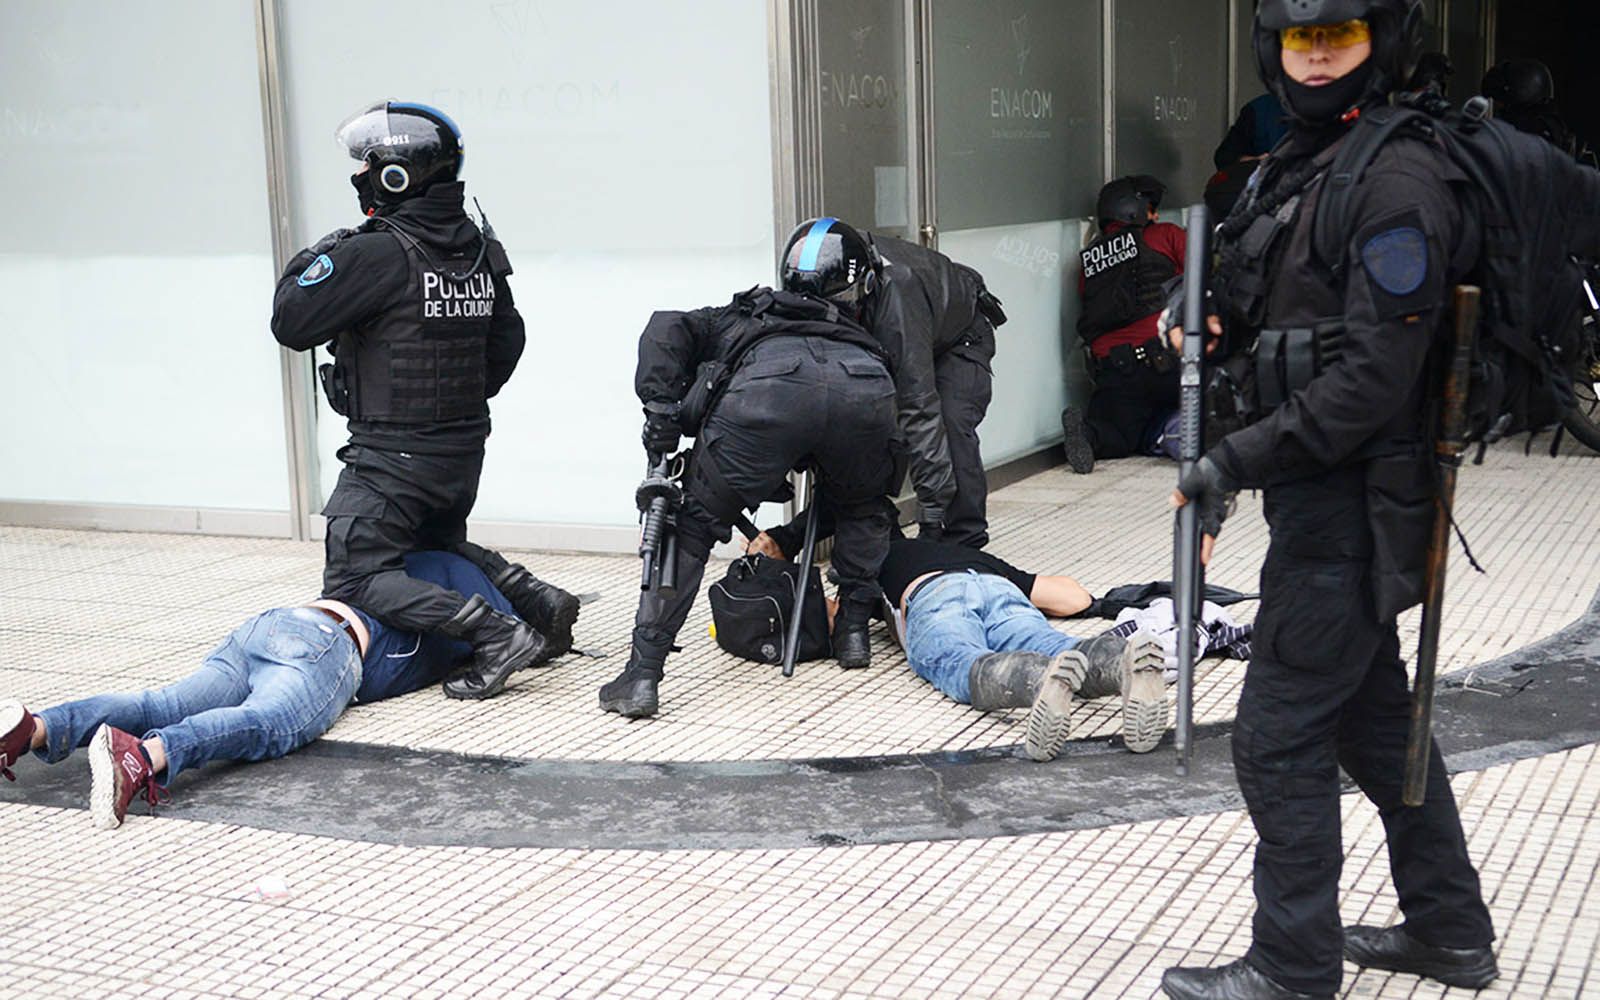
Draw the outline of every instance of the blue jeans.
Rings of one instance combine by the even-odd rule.
[[[146,739],[160,737],[167,756],[164,782],[169,783],[182,771],[215,760],[266,760],[283,756],[321,736],[343,712],[361,681],[361,660],[353,640],[329,617],[310,608],[285,608],[265,612],[244,623],[206,657],[199,670],[166,687],[129,694],[101,695],[43,710],[47,743],[38,755],[53,764],[88,743],[103,722]]]
[[[1053,629],[1043,615],[1014,584],[1002,577],[968,570],[944,573],[919,587],[907,609],[907,656],[913,670],[953,700],[970,705],[970,667],[977,658],[991,652],[1032,651],[1052,656],[1077,646],[1078,640]]]

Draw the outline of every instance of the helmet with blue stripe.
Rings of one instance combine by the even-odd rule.
[[[870,241],[850,225],[830,216],[806,221],[796,228],[787,241],[780,264],[780,278],[784,290],[815,296],[849,306],[857,306],[875,291],[879,282],[880,259]]]
[[[422,193],[435,182],[456,180],[465,154],[460,130],[444,112],[429,105],[382,100],[351,115],[336,130],[336,140],[352,158],[366,163],[372,174],[372,189],[379,205],[390,205]]]

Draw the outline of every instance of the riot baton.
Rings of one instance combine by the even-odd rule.
[[[1438,487],[1425,573],[1425,586],[1403,787],[1402,804],[1414,807],[1423,804],[1432,747],[1431,722],[1439,634],[1441,626],[1452,508],[1464,442],[1470,368],[1481,294],[1478,286],[1457,286],[1454,293],[1454,334],[1451,360],[1443,383],[1443,404],[1435,447]]]
[[[1203,364],[1206,329],[1205,296],[1208,281],[1209,223],[1205,204],[1190,206],[1187,218],[1187,244],[1184,283],[1183,337],[1180,366],[1180,480],[1199,461],[1203,447]],[[1193,729],[1192,708],[1197,630],[1204,590],[1204,568],[1201,562],[1201,532],[1198,505],[1191,501],[1177,510],[1175,518],[1173,587],[1177,626],[1177,675],[1175,742],[1178,775],[1189,774]]]
[[[797,565],[797,579],[793,609],[785,642],[782,672],[784,677],[792,677],[797,659],[806,590],[817,538],[820,506],[819,498],[813,489],[805,524],[802,547]]]

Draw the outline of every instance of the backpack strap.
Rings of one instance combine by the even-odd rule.
[[[1319,198],[1313,226],[1313,249],[1320,260],[1337,274],[1343,271],[1343,248],[1350,235],[1350,205],[1357,185],[1383,145],[1400,130],[1421,125],[1432,120],[1424,113],[1407,107],[1384,106],[1365,113],[1360,117],[1328,170]]]

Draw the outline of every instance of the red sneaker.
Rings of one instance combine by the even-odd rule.
[[[17,700],[0,700],[0,775],[15,782],[15,776],[9,768],[30,750],[35,728],[34,718]]]
[[[89,750],[92,781],[90,797],[91,816],[96,826],[102,829],[113,829],[121,825],[135,796],[142,792],[151,808],[170,800],[165,788],[154,781],[152,771],[137,737],[103,723],[93,737]]]

